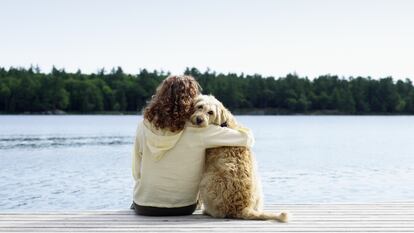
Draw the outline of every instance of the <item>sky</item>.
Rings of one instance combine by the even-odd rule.
[[[208,69],[225,73],[232,72],[280,77],[293,72],[311,78],[325,74],[334,74],[342,76],[369,76],[376,78],[391,76],[399,79],[414,78],[414,1],[408,0],[233,0],[154,0],[148,1],[107,0],[0,0],[0,67],[27,67],[37,65],[47,73],[53,65],[74,73],[78,68],[87,73],[95,72],[102,67],[109,71],[112,67],[121,66],[126,73],[138,73],[141,68],[169,71],[175,74],[181,74],[186,67],[196,67],[202,71]]]

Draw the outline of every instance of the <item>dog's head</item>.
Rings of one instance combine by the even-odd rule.
[[[225,127],[230,127],[235,123],[234,118],[230,112],[225,108],[221,102],[217,100],[214,96],[210,95],[199,95],[195,101],[195,113],[191,116],[190,120],[193,125],[200,127],[205,127],[211,124],[218,125]]]

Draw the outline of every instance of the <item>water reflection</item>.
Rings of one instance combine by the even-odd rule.
[[[94,146],[99,145],[103,146],[108,145],[123,145],[132,144],[133,137],[129,136],[86,136],[64,137],[55,136],[49,137],[45,137],[41,135],[35,135],[31,136],[23,135],[18,136],[13,136],[9,137],[5,136],[0,137],[0,150],[15,149],[29,149],[52,148],[69,147],[90,146]]]

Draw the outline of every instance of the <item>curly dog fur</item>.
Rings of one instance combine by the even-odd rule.
[[[256,175],[255,168],[255,162],[251,151],[245,147],[220,147],[206,150],[206,156],[205,171],[200,186],[200,192],[201,200],[204,206],[204,213],[217,218],[230,218],[256,220],[276,220],[282,222],[287,222],[288,218],[288,214],[284,212],[279,214],[263,212],[263,201],[260,181]],[[212,96],[201,95],[196,99],[195,108],[195,112],[191,117],[191,122],[200,127],[205,127],[211,124],[224,126],[235,129],[240,127],[231,113],[217,99]]]

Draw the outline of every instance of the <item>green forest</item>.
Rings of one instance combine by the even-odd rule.
[[[213,94],[235,113],[258,114],[414,114],[414,87],[410,80],[394,80],[390,77],[375,79],[368,77],[339,77],[335,75],[322,75],[312,79],[294,74],[289,74],[284,77],[265,77],[258,74],[250,75],[230,73],[226,74],[213,72],[209,70],[202,72],[195,68],[187,68],[183,74],[191,75],[197,79],[202,87],[205,94]],[[54,67],[49,73],[42,72],[38,67],[22,68],[0,68],[0,112],[7,114],[61,112],[73,113],[136,112],[141,110],[152,95],[159,84],[170,73],[143,69],[137,74],[130,74],[124,73],[121,67],[115,68],[108,72],[102,69],[92,74],[85,74],[80,71],[72,73]]]

